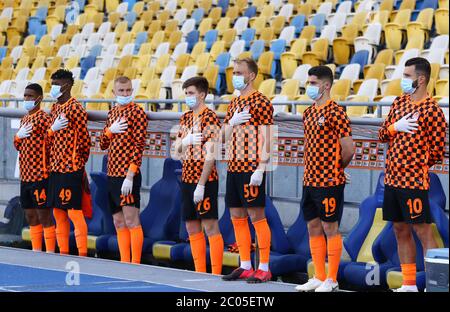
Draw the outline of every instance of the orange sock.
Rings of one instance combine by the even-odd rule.
[[[63,210],[61,209],[55,208],[54,207],[53,212],[56,222],[56,236],[60,254],[69,254],[69,241],[70,229],[70,225],[67,213]]]
[[[32,250],[35,251],[42,251],[42,240],[43,228],[42,224],[41,224],[34,226],[30,226],[30,234],[32,246]]]
[[[251,238],[250,229],[248,223],[248,217],[244,218],[232,218],[232,221],[234,229],[235,236],[239,251],[240,261],[251,261]]]
[[[78,250],[79,256],[87,256],[87,241],[88,229],[82,210],[69,209],[68,212],[69,217],[74,225],[75,233],[75,237]]]
[[[126,227],[122,228],[116,228],[118,244],[120,253],[121,261],[122,262],[131,262],[131,238],[129,229]]]
[[[260,256],[260,262],[263,263],[269,263],[270,252],[271,240],[271,231],[266,218],[263,219],[255,222],[253,222],[253,223],[257,237],[258,244]]]
[[[326,279],[325,262],[327,250],[327,246],[325,238],[323,235],[319,236],[310,237],[310,247],[312,259],[314,265],[315,273],[315,277],[320,280],[323,281]]]
[[[189,236],[189,239],[193,258],[196,272],[201,272],[206,273],[206,242],[205,237],[203,232],[200,232]]]
[[[328,278],[332,279],[335,283],[337,280],[337,276],[341,257],[342,251],[342,238],[340,234],[336,235],[328,238]]]
[[[416,264],[414,263],[410,264],[401,264],[401,268],[403,277],[403,285],[408,286],[412,286],[416,285]]]
[[[56,240],[56,234],[55,227],[54,225],[49,227],[44,228],[44,235],[46,250],[47,253],[53,253],[55,252]]]
[[[210,248],[210,255],[212,271],[212,274],[219,275],[222,273],[223,254],[224,250],[224,242],[221,233],[214,235],[208,237]]]
[[[141,260],[142,249],[144,237],[143,234],[142,228],[139,224],[139,226],[132,228],[129,229],[130,233],[131,243],[132,263],[140,264]]]

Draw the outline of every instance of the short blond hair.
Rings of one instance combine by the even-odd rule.
[[[121,84],[129,82],[131,83],[131,79],[125,76],[119,76],[121,77],[117,77],[114,81],[114,84],[119,83],[123,83]]]

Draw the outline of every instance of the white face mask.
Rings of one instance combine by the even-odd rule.
[[[50,96],[54,99],[57,99],[62,96],[62,94],[61,90],[62,86],[58,85],[52,85],[51,88],[50,92]]]

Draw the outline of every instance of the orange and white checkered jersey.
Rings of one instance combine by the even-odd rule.
[[[87,127],[87,113],[83,106],[73,97],[63,104],[53,103],[50,115],[52,124],[58,116],[63,115],[68,119],[68,126],[58,131],[54,132],[49,129],[50,141],[51,146],[50,153],[50,172],[66,173],[73,172],[83,169],[89,158],[91,145],[91,141]]]
[[[254,172],[258,167],[261,160],[263,143],[263,134],[265,131],[263,126],[273,125],[273,106],[269,99],[257,90],[248,95],[233,98],[228,108],[226,116],[223,124],[227,124],[236,111],[249,111],[251,117],[249,121],[243,124],[233,127],[233,132],[230,142],[227,142],[226,150],[227,152],[226,156],[228,161],[228,172]]]
[[[15,147],[19,152],[19,159],[20,179],[24,182],[34,182],[42,180],[48,177],[50,148],[48,140],[48,135],[47,131],[51,125],[51,119],[49,115],[42,110],[39,110],[32,114],[28,114],[23,117],[20,122],[20,126],[27,124],[32,124],[32,133],[28,138],[22,139],[15,137],[14,142]]]
[[[180,119],[180,127],[176,137],[182,139],[190,133],[202,133],[202,143],[199,145],[189,145],[186,149],[181,157],[182,161],[182,181],[186,183],[198,183],[202,174],[207,152],[205,145],[206,142],[212,142],[217,149],[218,138],[220,133],[220,122],[215,112],[206,107],[196,116],[192,110],[185,112]],[[215,163],[208,179],[208,181],[218,181],[218,175]],[[216,155],[217,150],[213,151]]]
[[[148,119],[146,114],[140,106],[133,102],[124,106],[116,105],[109,111],[105,127],[100,137],[100,148],[104,150],[109,148],[108,157],[107,175],[113,177],[125,177],[129,169],[135,173],[139,172],[142,162],[143,153],[145,146],[147,133]],[[124,133],[114,134],[109,131],[109,127],[117,120],[122,118],[126,120],[128,127]]]
[[[319,107],[315,103],[306,109],[303,116],[305,141],[304,154],[304,160],[305,164],[304,171],[304,185],[316,187],[329,187],[345,184],[345,176],[342,164],[341,148],[340,139],[351,136],[352,132],[349,119],[343,107],[339,106],[334,100],[328,100],[324,105]]]
[[[396,188],[429,190],[429,176],[428,172],[429,168],[444,158],[445,140],[447,125],[443,111],[435,100],[429,96],[419,102],[413,102],[408,94],[396,98],[392,105],[388,115],[379,131],[379,140],[389,143],[386,158],[386,165],[385,184]],[[413,116],[418,118],[418,129],[411,134],[400,132],[396,132],[393,124],[409,113],[414,113]]]

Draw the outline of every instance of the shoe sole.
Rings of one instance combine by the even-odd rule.
[[[265,283],[269,281],[261,281],[257,280],[259,281],[248,281],[246,282],[250,284],[254,284]]]

